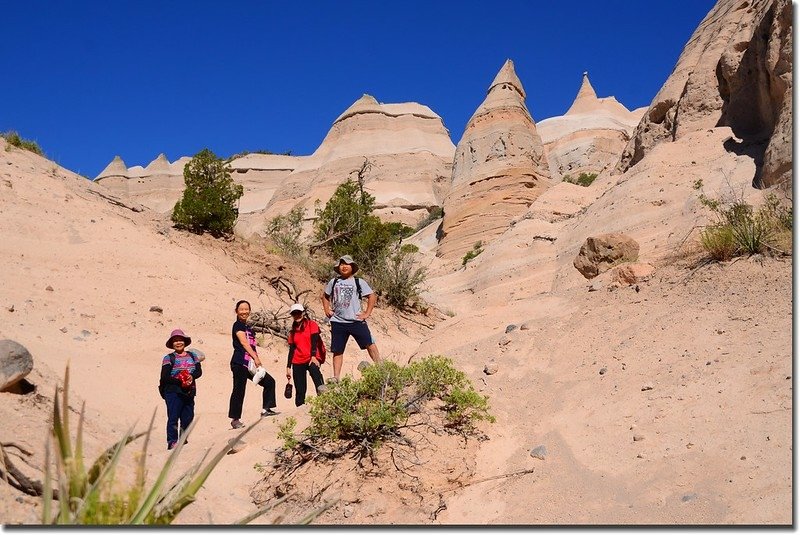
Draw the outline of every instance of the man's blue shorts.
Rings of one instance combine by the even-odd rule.
[[[344,353],[348,339],[351,335],[358,344],[361,350],[365,349],[374,342],[366,321],[355,321],[350,323],[334,322],[330,323],[332,331],[331,340],[331,352],[335,355]]]

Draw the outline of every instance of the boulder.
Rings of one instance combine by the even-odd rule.
[[[627,263],[615,267],[611,270],[613,282],[623,285],[628,285],[637,284],[649,280],[655,271],[655,269],[652,265],[645,263]]]
[[[625,262],[633,262],[638,258],[639,244],[627,235],[616,233],[611,233],[587,238],[573,262],[574,267],[587,279],[593,278],[619,264]]]
[[[33,361],[32,357],[26,348],[15,341],[6,339],[7,340],[0,340],[0,391],[8,389],[27,376],[33,370]]]

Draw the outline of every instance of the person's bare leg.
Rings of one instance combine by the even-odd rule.
[[[337,382],[340,378],[340,376],[343,363],[343,354],[333,354],[333,363],[334,377]]]
[[[381,362],[381,359],[377,345],[375,343],[371,343],[367,348],[368,353],[373,362],[377,363]]]

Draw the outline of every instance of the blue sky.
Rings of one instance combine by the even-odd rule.
[[[171,161],[207,147],[223,157],[246,149],[309,154],[320,144],[336,117],[365,92],[386,103],[417,101],[430,107],[443,118],[455,144],[505,58],[512,58],[527,93],[527,105],[536,121],[564,113],[574,98],[586,69],[599,97],[613,95],[629,109],[648,105],[669,75],[689,37],[715,3],[711,0],[677,0],[672,2],[584,1],[537,2],[532,0],[478,1],[330,2],[110,1],[14,2],[3,6],[0,26],[5,51],[0,56],[0,131],[17,130],[23,137],[36,140],[51,160],[93,179],[117,153],[130,166],[147,164],[163,151]]]

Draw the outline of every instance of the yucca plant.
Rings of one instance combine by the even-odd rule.
[[[166,461],[154,483],[148,488],[146,484],[146,455],[155,416],[154,412],[147,432],[134,433],[133,428],[129,429],[118,442],[100,455],[87,470],[83,454],[83,430],[85,405],[81,409],[74,446],[69,431],[69,366],[65,372],[61,400],[57,386],[54,405],[52,433],[46,443],[42,522],[46,524],[170,524],[181,511],[195,500],[195,496],[211,473],[225,455],[257,424],[250,426],[233,438],[207,463],[203,466],[209,451],[172,484],[167,486],[168,475],[196,421],[187,429]],[[113,477],[126,445],[143,436],[145,440],[137,462],[134,482],[127,488],[120,489]],[[242,519],[237,523],[247,523],[268,511],[283,500],[279,500]],[[55,444],[56,484],[50,465],[50,453]],[[52,511],[52,499],[58,499],[57,512]]]

